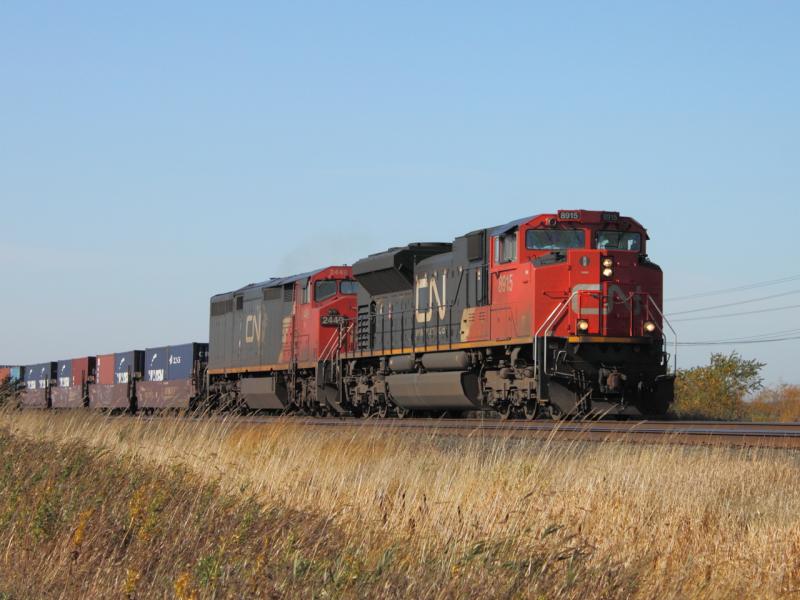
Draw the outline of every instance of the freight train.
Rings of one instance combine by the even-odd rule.
[[[505,418],[558,418],[593,415],[663,415],[672,401],[674,382],[662,309],[663,271],[647,257],[647,231],[634,219],[609,211],[561,210],[467,233],[450,242],[414,243],[370,255],[349,266],[330,266],[301,274],[257,283],[211,297],[209,342],[73,360],[63,381],[59,374],[66,361],[23,368],[23,406],[84,406],[135,410],[165,408],[253,410],[402,418],[414,414],[460,414],[491,411]],[[60,387],[80,387],[80,392],[60,392]]]

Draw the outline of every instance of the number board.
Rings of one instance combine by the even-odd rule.
[[[559,214],[559,220],[566,221],[578,221],[581,219],[581,215],[580,211],[559,211],[558,216]]]
[[[346,316],[342,315],[335,311],[332,311],[327,314],[321,315],[321,326],[326,327],[337,327],[344,324],[346,320]]]

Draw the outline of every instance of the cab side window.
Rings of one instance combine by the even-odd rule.
[[[497,264],[512,262],[517,259],[517,231],[516,231],[495,237],[495,252],[494,250],[495,261]]]

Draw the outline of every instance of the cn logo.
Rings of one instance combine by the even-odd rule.
[[[578,284],[573,287],[572,309],[576,314],[587,315],[595,315],[599,314],[608,315],[612,313],[617,304],[622,304],[631,307],[634,315],[639,315],[641,312],[641,303],[640,294],[636,293],[630,298],[622,289],[618,284],[609,284],[607,297],[604,307],[601,303],[602,308],[581,306],[584,303],[579,292],[585,291],[592,292],[600,292],[601,288],[601,284],[597,283],[588,283],[586,284]],[[641,288],[637,288],[638,293]]]
[[[436,307],[440,321],[445,318],[446,310],[446,280],[447,272],[445,269],[442,274],[441,283],[441,295],[436,277],[421,276],[417,281],[415,298],[416,306],[416,321],[419,323],[426,323],[432,321],[435,306]],[[427,310],[422,305],[421,298],[427,301]]]
[[[257,314],[251,314],[247,315],[245,325],[245,342],[249,344],[255,342],[260,344],[261,338],[261,315],[260,312]]]

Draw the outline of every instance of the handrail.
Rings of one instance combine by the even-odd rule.
[[[544,332],[543,339],[543,346],[544,362],[543,367],[545,374],[547,371],[547,339],[552,332],[555,324],[559,322],[562,316],[571,303],[573,297],[577,296],[582,292],[591,292],[591,290],[578,290],[573,292],[567,300],[563,302],[555,316],[548,325]]]
[[[661,318],[663,323],[666,323],[668,327],[671,331],[673,335],[674,339],[673,364],[673,373],[677,373],[677,360],[678,338],[677,333],[663,313],[659,308],[651,296],[649,296],[650,303],[651,303]],[[663,328],[662,326],[661,330],[666,342],[666,337],[664,334]]]
[[[556,313],[561,311],[564,307],[568,306],[572,299],[582,290],[576,290],[564,301],[557,305],[534,334],[534,372],[538,378],[539,377],[538,364],[538,348],[536,348],[536,342],[542,330],[550,326],[553,319],[557,317]],[[546,344],[543,349],[544,359],[544,367],[546,371]],[[545,345],[547,335],[545,333],[544,339]]]
[[[337,327],[336,335],[332,335],[320,355],[320,361],[328,360],[336,351],[340,349],[343,342],[347,337],[354,325],[354,321],[349,319],[350,323],[342,334],[342,326]]]
[[[556,325],[574,298],[583,292],[596,295],[596,290],[582,290],[574,290],[567,299],[557,304],[534,334],[534,370],[539,376],[539,353],[536,347],[537,342],[541,335],[543,346],[543,372],[546,373],[547,367],[547,352],[546,348],[547,340]],[[631,304],[631,312],[633,311],[632,302],[634,295],[646,295],[651,306],[656,312],[672,333],[674,339],[673,344],[673,372],[677,372],[677,359],[678,337],[676,331],[650,294],[641,292],[633,292],[626,299],[626,303]],[[661,332],[666,342],[666,337],[662,326]]]

